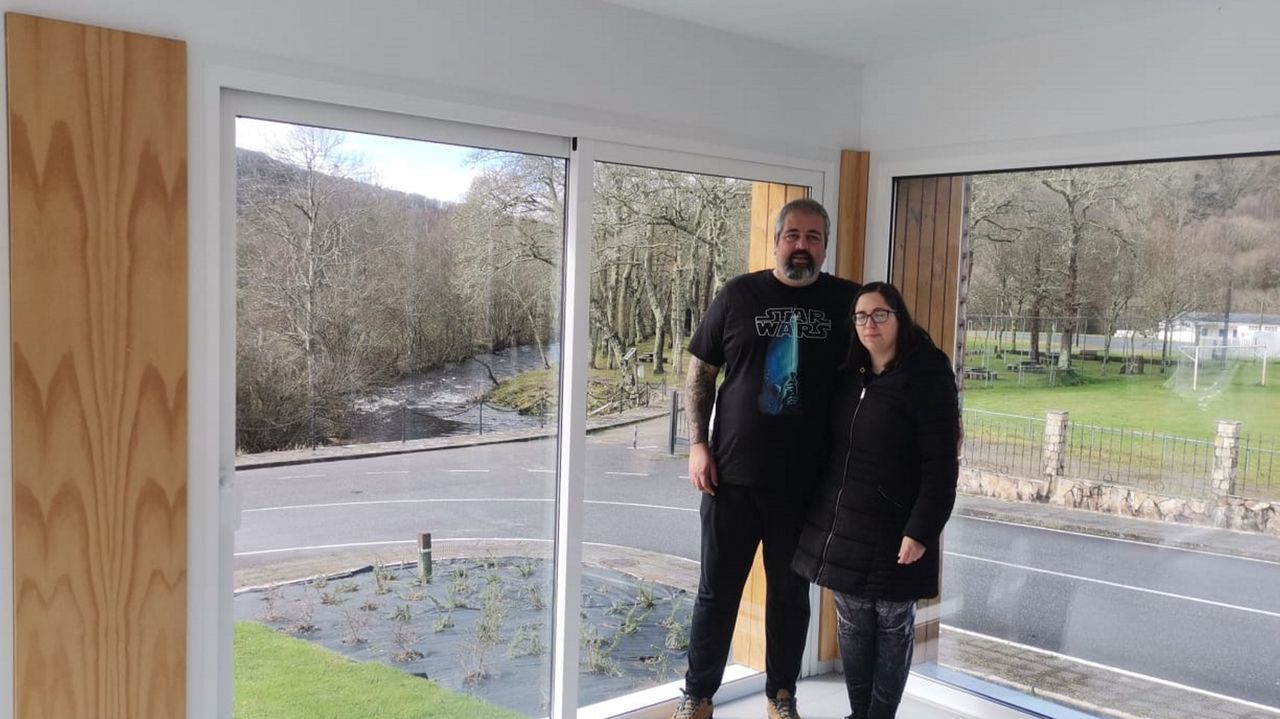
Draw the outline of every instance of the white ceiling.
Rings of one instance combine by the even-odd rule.
[[[1165,15],[1197,7],[1218,6],[1231,0],[602,0],[618,5],[860,64],[869,64],[910,56],[983,45],[1003,40],[1139,20],[1146,16]]]

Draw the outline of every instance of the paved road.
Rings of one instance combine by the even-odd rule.
[[[1280,707],[1280,565],[959,516],[951,522],[946,540],[944,622],[954,627],[1269,706]],[[241,471],[237,476],[245,508],[236,548],[238,567],[265,564],[325,546],[411,542],[419,531],[432,531],[437,543],[480,538],[549,539],[552,535],[554,443],[543,440],[393,456]],[[644,548],[694,562],[698,558],[697,497],[687,485],[684,462],[663,454],[656,431],[624,429],[592,436],[588,443],[584,541]]]

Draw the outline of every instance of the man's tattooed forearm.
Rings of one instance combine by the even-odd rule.
[[[704,443],[708,442],[710,417],[714,403],[717,377],[719,372],[719,367],[704,362],[696,357],[691,357],[689,363],[686,384],[688,398],[687,407],[691,444]]]

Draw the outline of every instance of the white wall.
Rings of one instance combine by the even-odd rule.
[[[188,640],[188,712],[191,717],[229,716],[230,637],[219,632],[230,623],[219,582],[232,576],[219,550],[233,532],[234,499],[218,480],[232,469],[211,438],[224,431],[234,392],[220,386],[232,359],[218,337],[231,335],[221,280],[230,270],[219,212],[226,181],[220,178],[219,82],[233,77],[238,87],[561,136],[578,136],[831,171],[841,148],[856,146],[859,130],[860,68],[792,50],[660,19],[591,0],[6,0],[2,9],[185,40],[189,47],[191,235],[190,488],[189,607],[194,622]],[[0,697],[13,695],[10,435],[9,386],[0,387]],[[7,223],[0,223],[0,343],[8,342]],[[6,176],[0,172],[0,215],[5,215]],[[0,719],[12,717],[12,702],[0,699]],[[0,357],[0,375],[8,376],[8,353]],[[8,130],[0,113],[0,133]]]
[[[40,0],[6,4],[6,9],[183,39],[191,45],[193,58],[294,75],[563,120],[561,127],[521,128],[566,134],[587,129],[627,130],[733,147],[740,146],[821,161],[858,140],[860,73],[858,67],[589,0],[209,0]]]
[[[991,30],[995,41],[984,47],[867,66],[864,72],[862,146],[872,152],[872,192],[869,222],[868,277],[883,276],[887,256],[891,181],[894,175],[964,172],[1012,167],[1280,150],[1280,46],[1275,33],[1280,24],[1280,3],[1272,0],[1216,0],[1195,10],[1105,27],[1027,39],[1001,38],[998,28]]]

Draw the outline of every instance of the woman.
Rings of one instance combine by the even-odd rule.
[[[828,463],[811,505],[792,566],[799,574],[834,591],[839,623],[838,637],[853,719],[891,719],[895,715],[911,665],[916,600],[938,595],[939,535],[954,505],[958,468],[959,413],[957,391],[949,359],[913,321],[898,290],[886,282],[865,284],[855,298],[850,354],[839,376],[832,406]]]

